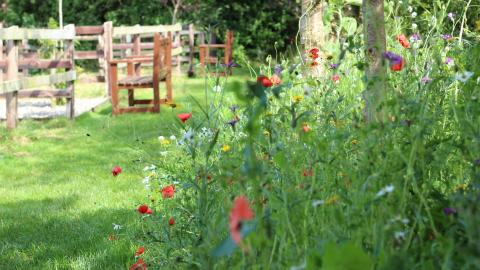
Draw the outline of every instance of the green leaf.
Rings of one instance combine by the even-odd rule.
[[[230,256],[233,252],[236,249],[237,245],[230,236],[225,240],[212,252],[212,256],[217,257],[226,256]],[[256,224],[255,222],[243,222],[242,225],[241,231],[241,235],[242,239],[255,230]]]
[[[357,23],[355,19],[356,18],[348,17],[344,17],[341,22],[341,26],[346,32],[348,36],[350,36],[354,35],[357,29]]]
[[[325,248],[325,252],[323,258],[323,263],[322,270],[366,270],[373,269],[373,264],[372,259],[361,249],[363,248],[357,246],[352,243],[348,243],[338,246],[333,243],[328,243]]]

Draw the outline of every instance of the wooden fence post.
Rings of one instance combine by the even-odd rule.
[[[67,96],[66,112],[66,116],[71,120],[73,120],[75,116],[75,88],[74,81],[72,80],[67,82],[67,90],[70,94],[68,98]],[[74,55],[75,54],[74,47],[74,40],[66,40],[64,47],[64,54],[65,58],[71,62],[72,66],[71,68],[67,68],[66,71],[75,70],[75,66]],[[68,27],[74,28],[74,26],[72,25],[68,25],[64,27],[66,28],[70,28]]]
[[[7,80],[18,80],[18,48],[17,41],[13,40],[7,40]],[[12,91],[7,93],[6,94],[6,121],[7,129],[10,130],[14,129],[17,124],[18,100],[18,91]]]
[[[110,21],[103,23],[104,30],[103,37],[102,35],[103,40],[104,48],[103,46],[104,52],[104,56],[105,64],[104,62],[105,84],[105,92],[108,97],[112,96],[111,95],[110,74],[110,67],[109,63],[110,61],[113,57],[113,46],[112,48],[113,40],[113,23]]]
[[[180,31],[174,32],[174,35],[173,48],[180,48],[182,47],[181,38],[181,29]],[[179,53],[176,57],[176,62],[177,66],[176,69],[177,73],[181,73],[181,56]]]
[[[193,24],[189,24],[189,65],[188,76],[190,77],[194,76],[194,72],[193,70],[194,62],[193,64],[194,58],[194,52],[195,46],[194,48],[195,38],[194,28]]]

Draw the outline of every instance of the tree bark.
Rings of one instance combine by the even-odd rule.
[[[383,55],[386,50],[385,21],[384,16],[384,0],[363,0],[363,14],[365,45],[365,54],[367,67],[366,70],[366,87],[364,91],[365,108],[364,113],[366,122],[383,122],[385,117],[384,109],[382,105],[384,100],[386,84],[386,64]]]
[[[326,4],[324,0],[319,1],[317,0],[302,0],[302,13],[303,15],[300,24],[301,42],[304,46],[304,52],[302,56],[307,63],[307,65],[311,64],[311,59],[308,59],[306,51],[312,48],[316,48],[320,49],[319,55],[319,59],[317,59],[318,65],[310,69],[312,75],[317,76],[322,75],[325,57],[322,52],[322,48],[325,43],[326,39],[325,31],[323,21],[323,14]]]

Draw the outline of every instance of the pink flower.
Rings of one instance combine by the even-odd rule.
[[[113,173],[111,174],[115,177],[119,175],[122,171],[121,167],[117,166],[114,166],[114,167],[111,172]]]
[[[340,76],[337,74],[336,74],[331,77],[333,78],[331,78],[334,83],[338,83],[340,79]]]

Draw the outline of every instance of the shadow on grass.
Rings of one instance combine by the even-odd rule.
[[[123,209],[109,209],[101,208],[86,212],[75,212],[74,205],[78,199],[75,195],[53,199],[33,200],[24,200],[16,202],[0,204],[0,214],[2,218],[0,229],[0,269],[6,270],[11,269],[126,269],[132,259],[129,241],[126,237],[120,236],[116,241],[109,241],[108,236],[113,233],[112,223],[124,224],[134,216],[133,210]]]

